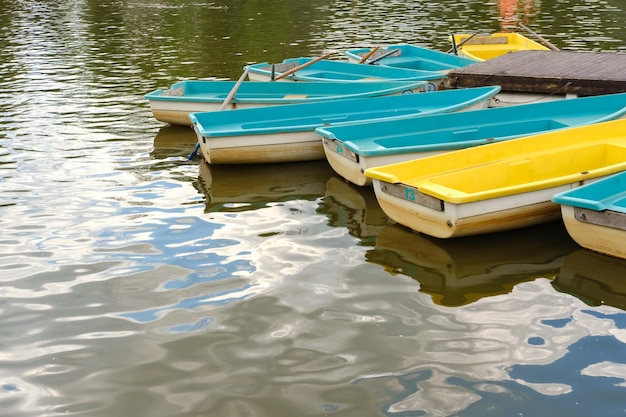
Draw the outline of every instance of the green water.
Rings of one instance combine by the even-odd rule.
[[[0,409],[0,416],[145,416],[149,417],[242,416],[571,416],[625,416],[626,334],[626,262],[590,254],[576,246],[559,223],[509,233],[448,241],[418,236],[393,223],[381,212],[371,190],[352,187],[337,177],[324,161],[259,167],[209,167],[200,160],[185,161],[196,139],[190,129],[165,126],[153,119],[143,94],[185,78],[239,77],[245,63],[269,62],[352,47],[407,42],[447,51],[449,33],[464,31],[496,32],[521,21],[563,49],[625,52],[626,14],[623,0],[580,1],[560,0],[498,2],[478,1],[242,1],[0,0]]]

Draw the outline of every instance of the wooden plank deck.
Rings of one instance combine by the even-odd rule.
[[[550,94],[571,94],[586,96],[626,92],[626,54],[605,52],[556,51],[531,51],[520,51],[477,63],[449,72],[449,87],[460,88],[494,85],[500,85],[503,91]]]

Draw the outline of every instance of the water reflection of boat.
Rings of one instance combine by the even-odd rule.
[[[553,277],[560,269],[567,254],[578,247],[568,236],[561,223],[553,222],[546,225],[506,232],[447,240],[438,239],[412,232],[408,229],[398,225],[389,226],[383,229],[377,238],[375,248],[367,253],[368,261],[383,266],[388,272],[407,275],[420,282],[420,291],[430,294],[438,305],[457,306],[473,302],[483,297],[507,293],[518,283],[532,280],[538,277]]]
[[[245,211],[266,207],[269,203],[299,199],[312,200],[323,197],[325,190],[325,182],[334,175],[326,160],[305,162],[261,165],[210,165],[203,161],[200,165],[199,172],[199,177],[196,187],[206,198],[206,211]]]
[[[167,125],[160,128],[154,139],[154,148],[178,148],[183,146],[187,149],[193,148],[193,147],[197,142],[197,137],[193,129],[187,126],[173,125]]]
[[[189,127],[170,125],[161,127],[154,139],[153,148],[151,152],[151,158],[159,160],[164,160],[168,158],[183,156],[187,157],[194,147],[197,142],[197,138],[194,131]]]
[[[626,310],[626,260],[612,257],[582,249],[568,254],[557,278],[553,281],[553,285],[557,290],[571,294],[579,298],[589,305],[609,305]]]
[[[331,226],[348,228],[351,235],[360,239],[364,243],[378,235],[382,228],[393,223],[384,213],[377,202],[373,189],[353,186],[337,176],[332,176],[326,183],[324,200],[317,211],[327,215]]]

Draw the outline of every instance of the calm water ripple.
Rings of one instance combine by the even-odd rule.
[[[0,3],[0,367],[0,416],[258,416],[547,416],[626,415],[626,288],[626,262],[590,253],[573,244],[560,223],[492,236],[443,241],[411,233],[389,221],[378,205],[372,190],[354,187],[336,177],[325,161],[257,167],[209,166],[201,161],[186,161],[196,139],[192,129],[161,125],[152,118],[143,94],[185,78],[223,77],[237,79],[245,63],[271,61],[357,46],[411,42],[447,51],[447,36],[454,31],[497,31],[522,21],[565,49],[624,51],[626,14],[622,0],[461,1],[408,2],[388,1],[192,2],[177,0],[63,0],[55,2],[22,0]]]

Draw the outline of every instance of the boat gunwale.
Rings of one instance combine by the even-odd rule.
[[[626,170],[625,172],[617,173],[601,180],[565,192],[559,193],[554,195],[552,201],[559,204],[596,211],[603,211],[608,210],[622,213],[626,213],[626,184],[623,185],[621,189],[616,189],[616,191],[609,191],[615,188],[615,182],[621,182],[622,178],[626,181]],[[601,188],[599,194],[604,195],[600,200],[588,195],[589,191],[595,191],[596,188]],[[618,202],[623,204],[617,204]]]
[[[275,97],[259,95],[260,96],[234,96],[232,103],[294,104],[305,102],[310,102],[340,99],[344,98],[362,98],[389,95],[411,89],[421,90],[426,86],[427,82],[423,80],[381,80],[369,82],[373,85],[376,83],[390,87],[379,89],[374,88],[370,89],[365,88],[361,91],[356,93],[337,93],[334,95],[315,95],[300,93],[290,93],[293,94],[302,94],[303,97],[295,97],[289,98],[289,93],[281,94],[276,94]],[[189,82],[203,81],[201,80],[186,80],[172,84],[169,89],[158,89],[143,96],[149,101],[170,102],[182,102],[199,103],[208,102],[220,104],[224,101],[228,94],[229,90],[217,94],[188,96],[182,95],[164,95],[169,91],[182,87]],[[264,84],[268,83],[264,81],[246,81],[246,85],[251,85],[247,83]],[[330,81],[324,82],[324,86],[332,87],[337,82]],[[289,90],[286,84],[284,89]],[[361,83],[364,85],[370,84],[368,83]],[[319,84],[317,82],[310,84]]]
[[[426,116],[434,118],[429,120],[442,120],[441,124],[445,126],[445,119],[457,119],[470,118],[474,115],[484,113],[474,113],[488,111],[490,116],[499,117],[510,114],[514,116],[516,111],[523,110],[525,106],[531,106],[535,109],[545,107],[553,112],[544,112],[542,117],[529,117],[525,119],[516,118],[516,123],[542,121],[549,123],[560,123],[562,126],[546,131],[553,132],[579,126],[600,123],[617,119],[626,115],[626,92],[613,95],[568,99],[556,101],[485,109],[473,110],[461,113],[455,113],[435,114]],[[333,127],[329,129],[322,127],[317,130],[318,134],[328,139],[341,141],[346,148],[360,156],[364,157],[415,152],[425,152],[435,150],[457,150],[474,146],[494,143],[544,133],[540,131],[475,139],[468,141],[457,141],[390,147],[384,147],[371,137],[364,138],[343,140],[333,131]],[[599,117],[581,123],[569,124],[569,125],[558,122],[558,117],[568,117],[574,111],[573,107],[580,103],[576,100],[595,101],[600,102],[607,107],[618,108],[609,113],[604,113]],[[503,122],[485,123],[476,126],[496,125],[510,126],[510,121]],[[419,136],[421,133],[407,133],[405,137]],[[555,115],[553,108],[557,105],[559,113]],[[369,123],[376,124],[384,122],[375,120]],[[623,104],[619,101],[615,104],[619,98],[623,98]],[[598,113],[598,107],[593,110],[594,114]],[[334,128],[342,129],[342,126],[336,125]],[[448,129],[443,127],[440,131],[445,131]],[[368,123],[364,123],[360,125],[365,127]]]

